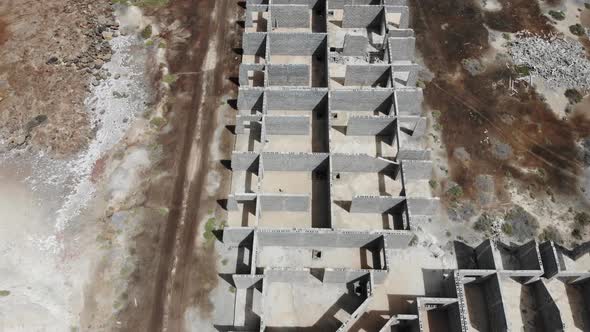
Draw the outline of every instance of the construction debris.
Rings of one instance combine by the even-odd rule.
[[[553,35],[549,36],[539,36],[528,33],[519,33],[508,45],[508,51],[516,65],[525,65],[531,68],[530,70],[531,74],[539,76],[546,80],[549,85],[553,87],[577,88],[585,91],[590,90],[590,61],[585,56],[585,52],[583,47],[578,41]]]

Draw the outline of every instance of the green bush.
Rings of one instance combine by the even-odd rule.
[[[563,239],[558,229],[554,226],[547,226],[539,236],[540,241],[552,241],[556,243],[561,244],[563,243]]]
[[[171,84],[177,81],[177,76],[173,74],[165,74],[163,78],[163,82],[168,83],[166,84]]]
[[[141,32],[141,34],[142,38],[147,39],[151,37],[152,35],[152,29],[151,25],[147,25]]]
[[[555,11],[551,10],[550,12],[549,10],[549,15],[556,20],[558,20],[560,21],[565,19],[566,17],[565,13],[561,11]]]
[[[578,24],[572,25],[569,28],[569,29],[571,33],[577,36],[583,36],[585,33],[585,29],[581,24],[577,23]]]
[[[431,179],[430,181],[429,179],[429,184],[432,189],[436,189],[437,185],[437,184],[436,180]]]
[[[501,227],[502,232],[507,235],[510,236],[513,234],[513,228],[511,224],[507,223],[503,223]]]
[[[484,212],[480,216],[476,221],[473,226],[473,229],[477,231],[485,234],[489,234],[492,233],[493,229],[494,222],[494,218]]]
[[[447,194],[452,200],[456,200],[462,197],[464,193],[463,194],[463,190],[460,185],[455,185],[447,190]]]
[[[564,95],[566,96],[570,103],[574,104],[578,103],[583,99],[583,95],[576,89],[567,89]]]

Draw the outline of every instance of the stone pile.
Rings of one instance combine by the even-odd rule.
[[[515,39],[508,44],[508,51],[516,65],[524,65],[529,67],[531,74],[540,76],[546,80],[549,85],[555,88],[559,87],[573,89],[575,88],[586,91],[590,90],[590,61],[586,58],[584,48],[577,40],[567,39],[557,36],[538,36],[527,33],[516,34]]]

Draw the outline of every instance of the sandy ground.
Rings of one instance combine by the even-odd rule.
[[[75,72],[71,67],[44,68],[43,80],[31,81],[31,87],[44,84],[36,90],[10,91],[8,98],[1,101],[2,116],[10,116],[9,120],[37,115],[37,107],[30,113],[23,112],[24,105],[16,102],[49,102],[54,113],[47,113],[47,122],[36,129],[42,132],[53,126],[68,137],[43,138],[37,143],[35,131],[27,139],[28,144],[0,154],[0,289],[9,294],[0,298],[0,331],[69,331],[76,330],[111,331],[122,325],[114,316],[129,304],[137,306],[143,299],[139,294],[128,294],[128,286],[139,263],[137,252],[140,242],[136,241],[147,227],[164,221],[167,210],[166,206],[145,204],[148,185],[165,175],[161,170],[150,170],[163,159],[163,148],[156,140],[160,128],[149,122],[150,118],[163,114],[160,105],[154,97],[161,97],[165,92],[151,83],[163,63],[160,48],[148,46],[138,34],[149,22],[138,7],[115,7],[124,32],[108,40],[113,55],[103,66],[110,74],[99,81],[86,73]],[[9,12],[1,17],[9,23],[1,28],[10,31],[5,43],[29,48],[28,43],[46,45],[48,36],[44,32],[23,43],[26,18],[15,24],[14,12],[30,10],[25,3],[18,5],[13,2]],[[9,89],[14,89],[18,80],[14,72],[35,75],[32,67],[46,65],[34,63],[39,58],[22,59],[14,63],[14,68],[3,67],[0,75],[8,75]],[[59,24],[66,18],[57,11],[55,15],[42,16],[48,28],[47,33],[69,29]],[[83,38],[74,46],[72,40],[65,38],[58,43],[59,55],[66,56],[85,44]],[[85,124],[79,126],[70,122],[79,113]],[[52,97],[60,100],[65,108],[52,108]],[[54,1],[44,4],[53,8],[63,8],[64,3]],[[47,98],[48,85],[60,92]],[[84,13],[91,17],[97,14],[90,5]],[[62,87],[61,83],[74,86],[70,89]],[[23,100],[21,93],[29,96]],[[79,141],[79,135],[87,137]]]

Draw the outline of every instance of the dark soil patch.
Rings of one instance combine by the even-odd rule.
[[[8,26],[6,22],[5,23],[1,16],[0,19],[0,46],[3,45],[6,40],[8,40],[9,34]]]
[[[548,20],[542,13],[537,1],[531,0],[498,0],[502,6],[502,9],[498,11],[488,12],[484,14],[486,24],[492,29],[507,32],[517,32],[525,29],[533,33],[550,33],[553,29]]]
[[[495,177],[497,194],[502,200],[505,177],[510,176],[523,181],[525,186],[534,191],[545,192],[549,187],[554,192],[571,194],[577,191],[577,178],[582,165],[576,145],[577,140],[590,134],[588,120],[582,116],[574,116],[569,120],[559,119],[542,99],[524,83],[515,84],[514,92],[509,89],[510,81],[519,75],[511,64],[500,63],[473,77],[459,66],[463,58],[477,58],[489,49],[487,32],[484,23],[495,29],[512,32],[523,29],[539,33],[551,32],[550,27],[535,1],[501,1],[503,10],[494,13],[484,12],[474,1],[444,0],[412,0],[411,5],[412,21],[417,37],[417,46],[430,70],[437,74],[425,89],[425,100],[430,109],[441,111],[442,139],[449,157],[451,179],[462,187],[466,198],[476,197],[475,179],[478,174],[489,174]],[[452,156],[454,149],[464,147],[471,156],[471,162],[468,167]],[[511,152],[506,158],[499,158],[497,147],[509,147]]]

